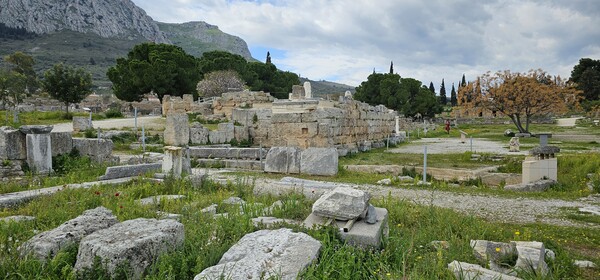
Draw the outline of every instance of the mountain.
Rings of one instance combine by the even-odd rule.
[[[36,61],[35,70],[40,74],[55,64],[61,62],[82,67],[92,73],[94,84],[102,88],[109,88],[110,82],[106,76],[107,69],[115,64],[117,58],[125,56],[135,45],[145,42],[167,43],[177,45],[193,55],[200,56],[206,51],[224,50],[241,55],[248,59],[252,59],[246,43],[240,38],[221,32],[216,26],[201,22],[193,22],[181,24],[171,24],[156,22],[130,0],[0,0],[0,57],[19,51],[32,55]],[[0,58],[0,67],[4,62]]]
[[[99,92],[107,91],[111,84],[106,75],[107,69],[115,64],[117,58],[125,56],[135,45],[145,42],[152,42],[173,44],[181,47],[189,54],[199,57],[206,51],[222,50],[241,55],[248,60],[256,61],[251,55],[247,45],[243,39],[220,31],[217,26],[199,21],[177,24],[156,22],[130,0],[0,0],[0,67],[5,63],[1,58],[19,50],[33,56],[36,62],[35,70],[40,75],[55,64],[61,62],[82,67],[91,73]],[[354,87],[323,81],[311,81],[314,95],[324,95],[343,92],[349,90],[353,91]]]
[[[302,85],[305,81],[309,81],[311,84],[311,90],[314,96],[318,97],[327,98],[334,98],[336,101],[338,95],[344,96],[345,91],[349,91],[353,93],[355,92],[355,87],[344,84],[321,80],[319,81],[315,81],[305,78],[301,77],[300,81]]]
[[[245,41],[239,37],[230,35],[219,30],[217,26],[200,21],[195,21],[179,24],[163,23],[157,22],[160,29],[172,43],[183,48],[188,53],[195,56],[200,57],[203,52],[218,50],[222,50],[241,55],[248,60],[254,60]]]
[[[0,22],[10,28],[23,29],[28,32],[40,35],[53,33],[63,30],[70,30],[82,33],[94,33],[104,38],[125,38],[132,39],[141,36],[147,40],[159,43],[165,43],[169,42],[153,20],[146,14],[144,10],[138,7],[130,0],[73,0],[69,1],[61,0],[0,0]]]

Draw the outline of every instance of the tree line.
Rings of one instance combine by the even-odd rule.
[[[292,86],[299,83],[299,76],[294,73],[278,70],[276,66],[270,62],[269,54],[266,63],[246,61],[242,56],[222,51],[216,51],[206,52],[199,58],[189,55],[181,47],[163,44],[144,43],[134,47],[126,57],[117,59],[117,64],[108,70],[107,75],[113,85],[113,91],[119,99],[129,101],[138,101],[142,99],[144,94],[154,92],[160,100],[164,95],[181,96],[185,94],[192,94],[196,97],[203,97],[216,96],[228,90],[230,86],[243,87],[255,91],[265,91],[278,98],[287,98]]]

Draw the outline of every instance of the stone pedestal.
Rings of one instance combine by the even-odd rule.
[[[181,177],[183,164],[183,151],[181,147],[169,146],[164,147],[165,153],[163,159],[162,169],[163,173],[167,174],[171,174],[176,178]]]
[[[522,164],[522,184],[526,184],[534,182],[539,180],[546,179],[557,181],[557,158],[539,159],[531,158],[527,158]]]
[[[31,170],[35,173],[42,174],[46,174],[52,172],[52,161],[51,140],[50,133],[54,126],[30,125],[20,127],[20,131],[26,134],[27,162]]]

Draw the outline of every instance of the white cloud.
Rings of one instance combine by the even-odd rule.
[[[356,85],[365,80],[374,67],[379,73],[388,71],[390,61],[394,60],[394,68],[400,75],[418,79],[427,85],[432,81],[438,90],[443,77],[449,90],[452,82],[458,82],[464,72],[469,80],[489,70],[493,71],[507,69],[514,71],[526,71],[532,68],[542,68],[550,73],[568,77],[572,68],[582,56],[600,59],[600,7],[595,0],[470,1],[372,0],[284,0],[274,1],[210,0],[197,1],[185,0],[133,0],[156,20],[168,22],[203,21],[219,26],[223,31],[243,38],[251,46],[269,47],[285,51],[285,57],[273,57],[273,61],[280,69],[292,71],[315,80],[332,78],[344,83]],[[265,54],[254,54],[261,61]]]

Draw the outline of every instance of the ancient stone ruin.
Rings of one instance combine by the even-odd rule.
[[[316,226],[327,226],[332,225],[340,229],[341,237],[349,244],[361,247],[380,248],[382,240],[387,238],[389,233],[388,220],[388,211],[383,208],[377,208],[369,203],[370,195],[364,191],[348,187],[338,187],[327,192],[318,199],[313,205],[313,211],[305,220],[303,224],[309,228]]]

